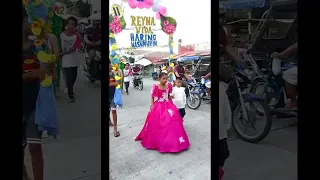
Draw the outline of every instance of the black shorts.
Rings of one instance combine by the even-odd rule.
[[[186,114],[185,109],[186,108],[180,108],[182,109],[178,109],[180,113],[181,118],[184,118],[185,114]]]
[[[43,132],[39,131],[38,127],[35,123],[35,113],[33,112],[28,116],[24,116],[23,119],[23,135],[22,144],[24,148],[27,144],[41,144],[42,142],[42,133]]]

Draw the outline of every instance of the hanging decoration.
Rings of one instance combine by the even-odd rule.
[[[121,60],[120,57],[117,53],[117,46],[116,42],[115,35],[121,33],[124,28],[125,30],[126,24],[123,14],[123,10],[121,9],[120,11],[119,7],[121,7],[120,6],[116,4],[112,5],[113,15],[111,13],[109,16],[109,45],[111,46],[110,50],[109,59],[112,65],[112,68],[114,72],[116,81],[120,84],[116,87],[116,90],[114,100],[115,105],[121,107],[123,106],[122,99],[122,83],[123,79],[121,77],[120,70],[124,67],[124,63],[122,58]]]
[[[159,19],[161,22],[161,27],[163,32],[169,36],[168,40],[169,54],[168,62],[170,67],[173,68],[174,64],[173,62],[174,58],[173,45],[174,47],[173,39],[173,35],[176,30],[177,24],[176,20],[174,18],[167,16],[167,8],[160,4],[162,0],[123,0],[123,2],[127,2],[130,8],[133,9],[139,8],[140,9],[148,9],[152,8],[152,11],[156,13],[156,19]],[[153,33],[151,26],[155,26],[154,17],[136,16],[131,16],[132,24],[135,27],[136,33],[131,33],[130,36],[131,44],[131,48],[135,49],[137,48],[154,47],[158,47],[157,43],[156,34]],[[116,52],[117,48],[116,45],[116,41],[114,37],[115,34],[119,34],[126,27],[126,23],[124,19],[123,12],[119,5],[112,5],[112,15],[109,15],[109,43],[111,47],[110,53],[109,57],[113,67],[115,70],[119,65],[119,57]],[[173,83],[174,75],[172,71],[168,75],[171,83]]]

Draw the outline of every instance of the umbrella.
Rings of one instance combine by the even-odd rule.
[[[153,63],[149,60],[144,58],[142,58],[142,59],[134,63],[137,64],[144,66],[147,66]]]

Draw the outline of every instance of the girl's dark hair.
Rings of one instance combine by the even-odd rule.
[[[163,72],[162,71],[159,75],[159,79],[163,77],[163,76],[167,76],[167,73]]]
[[[78,21],[75,17],[70,17],[65,20],[63,20],[61,29],[62,33],[65,29],[66,25],[70,20],[75,22],[75,23],[77,27]]]
[[[75,22],[76,26],[78,24],[78,20],[74,17],[71,17],[67,18],[66,22],[67,24],[70,20]]]

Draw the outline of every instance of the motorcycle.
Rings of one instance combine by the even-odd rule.
[[[284,61],[277,59],[273,59],[275,60],[269,61],[268,67],[262,69],[263,76],[260,76],[253,81],[250,90],[250,92],[258,94],[263,95],[268,105],[271,109],[273,114],[280,118],[293,117],[297,117],[298,114],[297,111],[292,111],[285,107],[287,103],[288,99],[287,93],[285,87],[285,82],[282,76],[282,72],[296,66],[296,64]],[[281,63],[277,64],[278,68],[275,68],[274,63]]]
[[[246,142],[255,143],[259,142],[265,138],[269,133],[271,128],[272,120],[269,108],[263,97],[253,93],[244,92],[250,83],[250,80],[246,74],[242,69],[237,67],[234,70],[233,78],[229,84],[226,92],[229,99],[231,109],[232,113],[232,126],[238,137]],[[257,131],[256,126],[259,119],[264,119],[264,122],[260,132]],[[265,118],[259,118],[263,116]],[[248,131],[250,128],[251,132]]]
[[[199,85],[196,80],[195,78],[191,78],[188,82],[187,80],[187,88],[185,92],[186,92],[186,98],[187,106],[191,109],[195,110],[199,108],[201,105],[202,98],[201,97],[199,91]]]
[[[91,61],[90,59],[87,53],[86,52],[85,61],[86,62],[83,66],[84,75],[88,78],[91,83],[94,83],[96,81],[100,81],[101,79],[101,54],[100,50],[96,50],[96,55]]]
[[[133,87],[137,88],[137,86],[139,90],[142,91],[143,89],[143,79],[141,73],[133,73]]]

